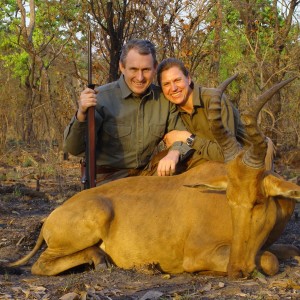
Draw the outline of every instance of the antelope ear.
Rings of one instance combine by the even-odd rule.
[[[265,190],[266,194],[269,196],[283,196],[289,198],[294,199],[298,202],[300,202],[300,186],[297,185],[293,183],[274,176],[270,174],[264,178],[263,183]]]
[[[228,181],[228,180],[227,176],[221,176],[216,178],[208,180],[203,180],[203,182],[199,182],[198,184],[187,185],[183,185],[186,187],[195,188],[205,188],[211,190],[225,191],[227,187]]]

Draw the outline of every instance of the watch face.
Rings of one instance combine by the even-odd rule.
[[[192,146],[194,142],[195,136],[194,135],[190,135],[192,136],[188,137],[186,142],[188,146]]]
[[[193,141],[191,138],[188,138],[187,141],[187,145],[190,146],[192,145]]]

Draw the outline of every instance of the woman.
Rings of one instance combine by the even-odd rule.
[[[203,87],[193,82],[188,70],[180,60],[173,58],[169,58],[162,61],[159,65],[157,71],[157,80],[166,98],[177,106],[179,114],[188,130],[180,133],[180,140],[186,143],[195,150],[192,157],[189,160],[188,169],[200,163],[211,160],[224,162],[224,157],[221,148],[215,140],[209,125],[208,116],[208,107],[212,94],[213,89]],[[243,126],[240,119],[238,110],[223,96],[221,101],[222,105],[222,118],[224,126],[233,134],[235,135],[240,143],[243,143],[245,134]],[[175,135],[178,141],[178,131],[170,131],[164,138],[167,147],[173,144]]]

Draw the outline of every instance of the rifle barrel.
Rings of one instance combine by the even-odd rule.
[[[87,129],[86,162],[86,182],[84,188],[86,189],[91,188],[96,186],[96,154],[95,156],[96,148],[96,142],[95,119],[95,107],[89,107],[87,114]],[[88,87],[94,89],[95,86],[92,82],[92,53],[91,30],[89,30],[88,35]]]
[[[91,30],[89,30],[88,33],[88,86],[92,85],[93,84],[92,75],[92,43]]]

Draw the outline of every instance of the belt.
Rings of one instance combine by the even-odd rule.
[[[112,173],[122,170],[120,169],[110,167],[100,166],[96,166],[96,174],[103,174]]]
[[[107,166],[96,166],[96,174],[106,174],[113,173],[126,169],[120,169]],[[131,174],[135,174],[140,173],[143,169],[144,168],[140,168],[136,169],[127,169],[128,173]],[[84,160],[82,160],[80,161],[81,165],[81,170],[82,176],[84,176],[86,167],[86,164]]]

